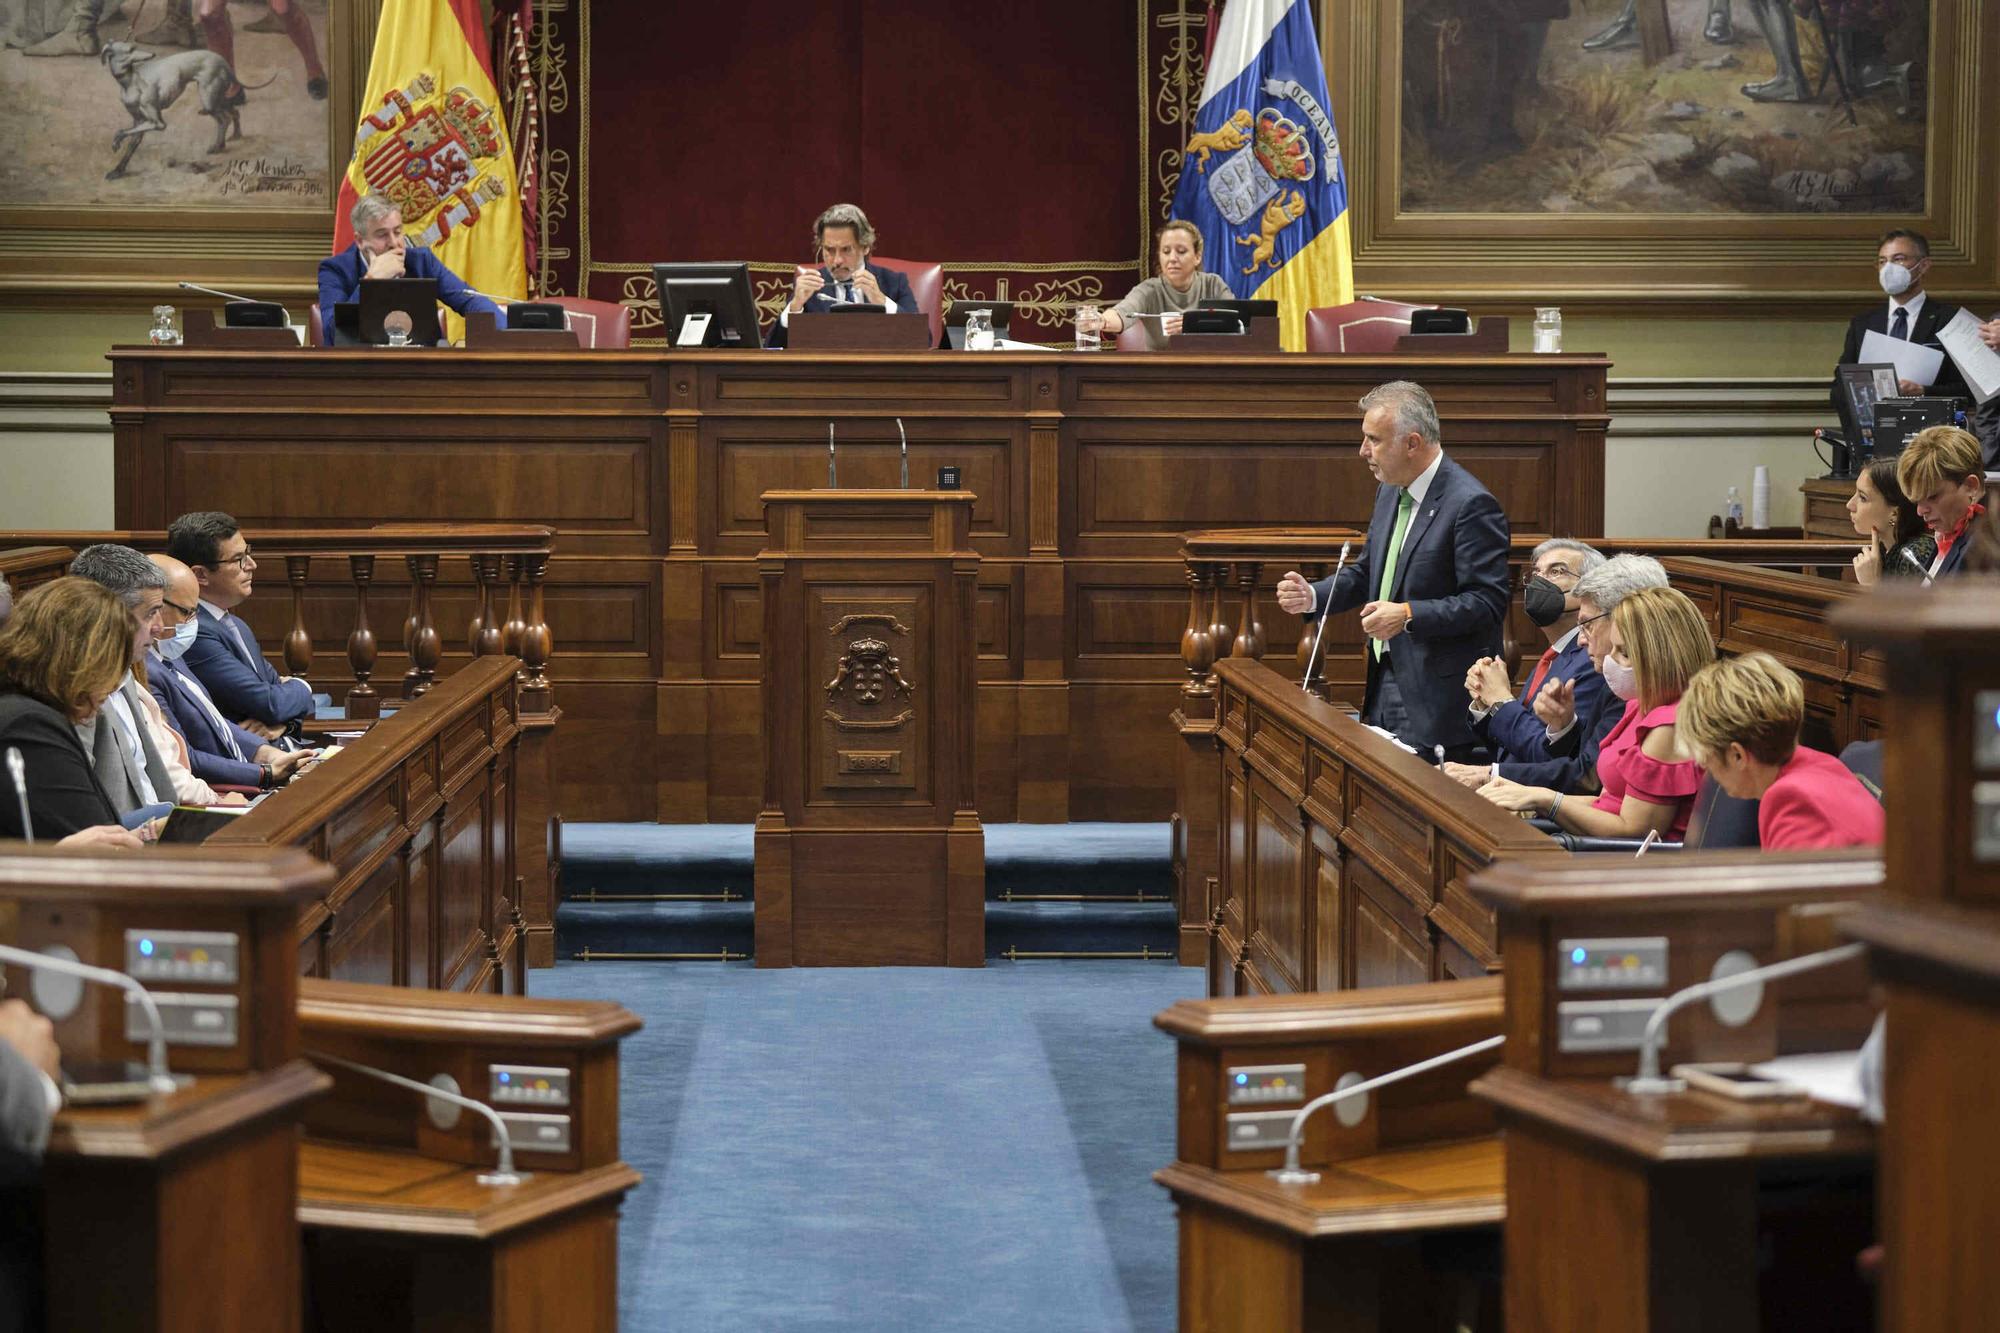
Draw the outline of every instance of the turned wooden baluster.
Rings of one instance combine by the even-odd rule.
[[[520,707],[523,713],[547,713],[552,708],[552,687],[545,671],[553,650],[552,634],[545,618],[543,583],[550,557],[549,552],[531,552],[522,557],[523,576],[528,588],[528,601],[519,654],[522,661]]]
[[[288,674],[300,678],[309,677],[313,662],[313,644],[305,619],[305,593],[311,560],[311,555],[298,554],[285,556],[287,576],[291,588],[292,624],[284,642],[283,654]]]
[[[506,559],[507,575],[509,583],[507,620],[502,628],[502,650],[509,655],[520,656],[524,630],[522,588],[524,559],[521,555],[509,555]]]
[[[346,716],[351,719],[372,719],[380,716],[380,695],[370,682],[377,654],[377,641],[368,623],[367,602],[376,557],[371,554],[356,554],[349,557],[351,575],[355,588],[355,623],[347,641],[347,653],[354,679],[347,693],[345,706]]]
[[[1235,561],[1234,575],[1241,592],[1241,608],[1237,632],[1232,644],[1231,656],[1262,659],[1265,648],[1263,627],[1256,619],[1256,599],[1262,563],[1253,558]]]
[[[468,632],[469,649],[474,659],[503,652],[504,640],[502,628],[495,615],[493,589],[500,576],[502,556],[496,553],[475,553],[471,558],[472,571],[478,588],[478,608]]]
[[[1217,642],[1210,622],[1213,587],[1217,579],[1217,567],[1207,562],[1190,559],[1187,568],[1189,587],[1189,619],[1181,640],[1181,656],[1191,679],[1183,685],[1183,694],[1206,698],[1213,693],[1210,676],[1217,654]]]
[[[407,699],[418,698],[433,686],[441,653],[441,640],[433,620],[432,598],[440,558],[435,554],[411,554],[405,558],[413,581],[413,629],[409,636],[410,666],[404,678],[403,696]]]

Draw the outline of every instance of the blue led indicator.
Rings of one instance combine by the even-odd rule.
[[[1246,1085],[1249,1080],[1247,1075],[1239,1073],[1235,1076],[1235,1080],[1238,1085]]]
[[[1587,952],[1585,948],[1581,947],[1575,947],[1571,953],[1571,961],[1575,964],[1581,965],[1587,959]]]
[[[503,1071],[499,1076],[499,1080],[503,1085],[511,1083],[511,1075]]]
[[[154,943],[149,939],[142,939],[139,945],[140,952],[143,956],[150,957],[154,954],[155,950]]]

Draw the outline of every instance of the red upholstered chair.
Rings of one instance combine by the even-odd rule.
[[[628,349],[631,341],[631,309],[621,303],[594,300],[576,297],[557,296],[543,299],[565,308],[571,329],[575,332],[579,347],[585,349]]]
[[[1359,300],[1343,305],[1313,309],[1307,311],[1306,350],[1312,353],[1353,354],[1393,353],[1398,339],[1408,334],[1411,312],[1424,307],[1380,300]]]
[[[941,342],[943,334],[942,289],[942,264],[932,262],[899,260],[870,254],[868,261],[885,269],[901,273],[907,278],[918,306],[928,316],[932,345],[936,346]]]
[[[1147,352],[1151,350],[1144,321],[1134,319],[1127,322],[1116,337],[1116,350],[1123,352]]]
[[[325,343],[321,307],[315,301],[311,307],[311,315],[307,330],[307,345],[311,347],[323,347]]]

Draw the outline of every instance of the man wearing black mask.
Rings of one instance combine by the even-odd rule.
[[[1505,665],[1498,657],[1482,658],[1469,669],[1465,681],[1474,731],[1488,746],[1494,762],[1480,765],[1445,763],[1446,774],[1473,788],[1495,775],[1520,781],[1541,780],[1562,762],[1551,760],[1546,745],[1546,727],[1532,707],[1540,691],[1569,683],[1581,712],[1592,716],[1604,685],[1577,633],[1578,609],[1573,590],[1583,575],[1603,564],[1605,558],[1596,550],[1577,541],[1558,538],[1543,542],[1533,552],[1522,593],[1524,611],[1541,629],[1548,644],[1518,699],[1514,696]]]

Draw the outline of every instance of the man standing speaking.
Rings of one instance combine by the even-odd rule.
[[[1363,554],[1358,561],[1315,585],[1293,570],[1282,577],[1276,591],[1282,609],[1311,619],[1360,607],[1366,644],[1367,684],[1361,719],[1397,736],[1429,759],[1441,745],[1448,760],[1465,761],[1477,747],[1464,706],[1464,674],[1479,658],[1499,653],[1508,595],[1509,526],[1499,503],[1471,474],[1444,455],[1436,406],[1428,392],[1415,383],[1397,380],[1364,395],[1360,455],[1380,484]]]

